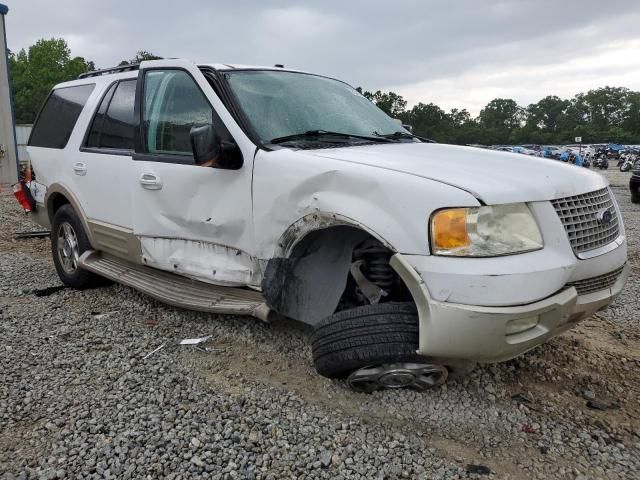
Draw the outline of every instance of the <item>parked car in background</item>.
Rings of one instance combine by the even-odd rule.
[[[538,154],[538,151],[534,149],[525,147],[526,146],[517,146],[512,148],[514,148],[514,153],[518,153],[535,156]]]
[[[618,159],[621,154],[624,153],[625,147],[626,146],[619,144],[611,143],[607,145],[607,155],[609,158]]]
[[[524,144],[520,146],[530,151],[532,151],[536,153],[541,151],[542,149],[543,148],[539,145],[535,144]]]
[[[21,201],[41,224],[51,228],[52,261],[64,285],[86,289],[104,277],[130,286],[166,303],[201,311],[252,315],[265,321],[278,314],[311,325],[313,362],[320,375],[346,379],[353,389],[369,392],[381,388],[431,388],[468,371],[477,362],[497,362],[513,358],[565,331],[609,305],[621,291],[629,274],[625,233],[620,213],[605,177],[584,169],[522,155],[426,142],[407,131],[349,85],[331,78],[277,67],[252,67],[216,64],[198,65],[182,60],[166,59],[89,73],[53,88],[36,121],[28,144],[34,179],[20,186],[32,196]]]
[[[640,160],[636,160],[632,168],[632,174],[629,185],[630,190],[631,194],[631,199],[632,203],[640,203]]]
[[[542,147],[541,154],[543,156],[546,158],[559,159],[560,156],[562,152],[562,150],[560,147],[551,145],[547,145]]]

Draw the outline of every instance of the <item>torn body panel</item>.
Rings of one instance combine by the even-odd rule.
[[[192,241],[180,239],[143,237],[140,238],[142,253],[142,261],[146,265],[214,284],[232,286],[259,285],[261,275],[259,264],[254,258],[238,249],[201,241]]]
[[[149,266],[219,285],[256,286],[260,281],[260,264],[251,253],[253,248],[253,230],[251,196],[251,167],[250,162],[238,171],[159,162],[135,161],[134,166],[134,197],[133,232],[141,241],[141,262]],[[147,189],[139,180],[144,176],[155,179],[162,188]]]

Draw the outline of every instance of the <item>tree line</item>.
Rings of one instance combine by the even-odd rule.
[[[640,143],[640,93],[627,88],[607,86],[576,95],[570,100],[551,95],[525,107],[518,105],[514,99],[499,98],[491,100],[475,118],[465,109],[452,109],[447,112],[434,103],[419,103],[409,109],[402,96],[394,92],[373,92],[358,90],[385,112],[412,127],[415,134],[445,143],[462,144],[571,144],[576,136],[581,136],[586,143],[618,142],[623,143]],[[26,50],[22,49],[18,53],[9,52],[9,59],[16,123],[32,123],[42,103],[55,84],[76,78],[83,73],[97,68],[93,62],[81,57],[73,57],[65,39],[40,40]],[[138,51],[134,58],[122,60],[119,65],[161,58],[147,51]]]
[[[580,136],[585,143],[603,143],[607,142],[630,143],[640,143],[640,93],[627,88],[607,86],[576,95],[570,100],[551,95],[525,107],[520,106],[514,99],[499,98],[492,100],[474,117],[465,109],[451,109],[448,113],[433,103],[420,103],[407,109],[407,102],[395,92],[377,92],[359,91],[387,113],[413,128],[415,134],[445,143],[462,144],[560,144],[573,143],[575,137]]]

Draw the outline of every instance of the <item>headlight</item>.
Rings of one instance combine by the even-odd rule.
[[[455,208],[440,210],[432,215],[430,228],[431,244],[432,252],[437,255],[481,257],[499,256],[525,252],[541,249],[543,245],[541,234],[536,222],[528,206],[523,203],[467,208]]]

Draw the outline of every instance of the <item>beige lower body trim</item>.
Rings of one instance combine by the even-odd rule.
[[[134,235],[132,230],[125,228],[101,222],[88,220],[88,224],[91,231],[91,235],[93,247],[96,249],[137,264],[141,264],[141,251],[140,240]]]

